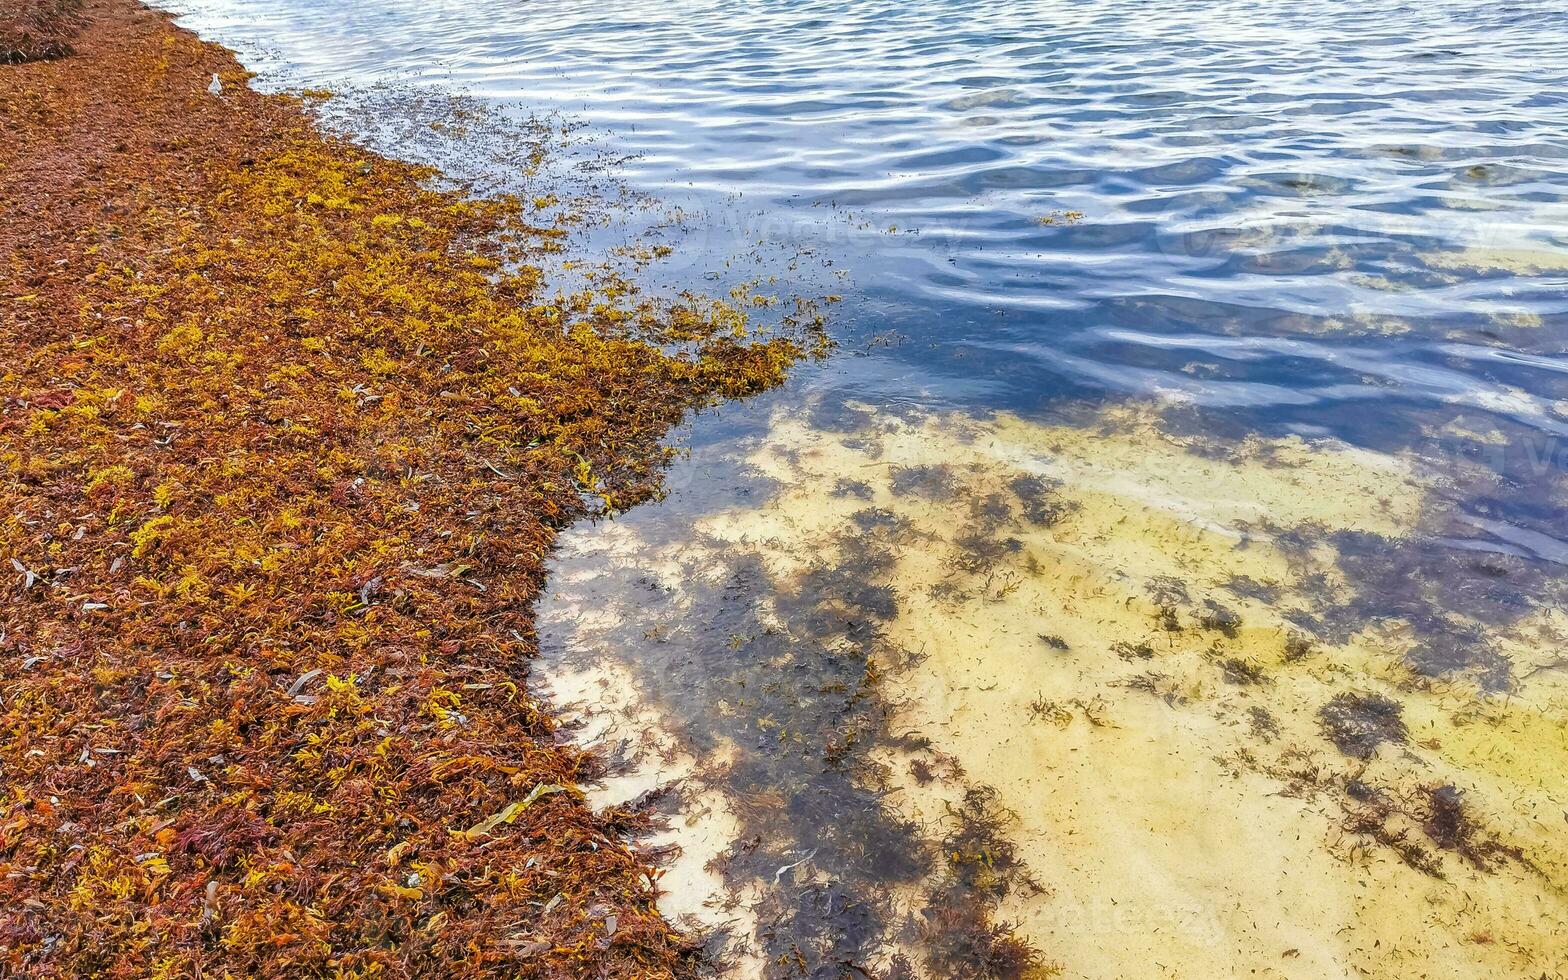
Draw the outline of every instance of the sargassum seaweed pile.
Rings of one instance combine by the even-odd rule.
[[[432,172],[372,155],[318,133],[295,99],[253,93],[234,59],[128,0],[91,0],[70,57],[0,67],[0,195],[9,217],[0,227],[0,573],[0,971],[9,975],[664,976],[691,968],[693,946],[655,913],[656,871],[626,840],[646,819],[627,809],[594,814],[576,788],[596,763],[562,744],[525,684],[534,644],[531,611],[554,534],[597,501],[622,507],[657,490],[662,434],[694,406],[774,385],[800,351],[790,340],[747,338],[738,313],[718,305],[629,309],[593,296],[549,297],[528,257],[560,246],[560,229],[531,226],[526,203],[431,190]]]
[[[79,26],[80,0],[9,0],[0,10],[0,63],[13,63],[62,57],[71,52],[71,38]]]

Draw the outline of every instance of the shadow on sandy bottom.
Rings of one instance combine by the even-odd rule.
[[[707,929],[717,958],[735,973],[775,976],[1227,975],[1241,964],[1272,976],[1454,976],[1551,970],[1566,947],[1568,859],[1568,684],[1556,664],[1568,620],[1550,601],[1526,601],[1506,623],[1439,609],[1442,588],[1389,582],[1403,608],[1376,616],[1378,573],[1406,568],[1446,509],[1416,460],[1295,437],[1224,444],[1172,430],[1150,405],[1101,410],[1056,426],[1016,418],[842,411],[827,429],[781,413],[739,459],[756,491],[746,503],[708,510],[659,507],[570,535],[541,616],[558,698],[580,709],[584,735],[619,760],[605,802],[637,797],[668,814],[665,911]],[[1446,625],[1482,642],[1488,656],[1434,659]]]

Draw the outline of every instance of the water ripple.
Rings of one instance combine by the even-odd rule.
[[[1459,412],[1514,439],[1556,438],[1568,415],[1568,377],[1556,366],[1568,337],[1568,10],[1549,0],[1478,6],[1468,0],[1336,2],[1004,0],[979,6],[950,0],[673,0],[629,3],[255,0],[168,0],[192,26],[233,46],[277,83],[357,86],[390,79],[472,92],[586,120],[624,157],[619,177],[700,217],[670,273],[702,286],[730,275],[729,259],[763,239],[817,255],[856,275],[838,326],[851,339],[893,331],[911,341],[875,351],[909,376],[981,378],[974,407],[1030,411],[1064,398],[1171,393],[1255,427],[1324,432],[1384,450],[1407,450]],[[872,397],[881,389],[852,370],[831,375],[848,395]]]

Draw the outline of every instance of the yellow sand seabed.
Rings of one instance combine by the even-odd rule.
[[[982,421],[953,415],[877,421],[853,434],[822,432],[781,416],[749,461],[782,488],[760,506],[711,516],[696,530],[717,543],[714,562],[742,553],[761,559],[782,593],[811,566],[851,560],[865,535],[851,518],[871,506],[893,514],[902,538],[886,580],[899,597],[888,638],[924,656],[885,682],[902,718],[962,766],[961,782],[916,781],[908,757],[884,753],[897,783],[891,805],[931,826],[966,786],[988,785],[1014,817],[1007,832],[1044,892],[1010,894],[999,912],[1069,977],[1397,977],[1560,976],[1568,966],[1568,671],[1529,669],[1562,658],[1568,615],[1541,611],[1490,640],[1529,676],[1505,697],[1485,695],[1468,681],[1418,678],[1404,665],[1413,632],[1397,619],[1370,622],[1343,644],[1310,635],[1286,618],[1351,596],[1325,531],[1353,529],[1398,539],[1419,525],[1429,498],[1405,461],[1331,443],[1256,439],[1221,449],[1170,435],[1147,410],[1106,410],[1086,426],[1046,426],[1007,416]],[[1395,701],[1405,731],[1366,746],[1366,759],[1343,752],[1327,735],[1321,710],[1338,695]]]

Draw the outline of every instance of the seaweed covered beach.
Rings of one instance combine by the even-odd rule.
[[[650,303],[622,287],[560,296],[547,291],[533,260],[562,249],[563,230],[523,200],[434,189],[434,172],[379,157],[317,131],[299,98],[255,93],[235,59],[130,0],[89,0],[79,8],[23,6],[0,16],[0,203],[0,303],[0,974],[51,976],[664,976],[690,967],[694,947],[655,912],[657,870],[627,841],[647,820],[635,807],[591,812],[577,787],[597,763],[564,743],[528,688],[533,604],[557,530],[593,510],[617,510],[657,492],[665,431],[694,407],[774,386],[803,350],[792,339],[751,339],[742,312],[715,302]]]
[[[0,884],[0,977],[723,977],[727,980],[992,980],[1568,977],[1568,408],[1568,13],[1555,1],[1373,0],[758,0],[697,3],[475,0],[124,0],[0,0]]]
[[[71,39],[79,28],[80,0],[17,0],[0,13],[0,63],[17,63],[63,57],[72,52]]]

